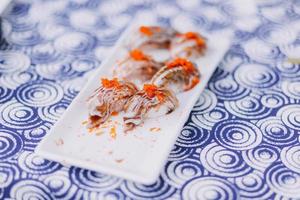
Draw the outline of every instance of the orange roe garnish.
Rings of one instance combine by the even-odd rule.
[[[130,51],[130,57],[137,61],[141,61],[145,60],[145,61],[149,60],[149,56],[145,55],[142,51],[138,49],[133,49],[135,50]]]
[[[203,38],[198,34],[194,32],[188,32],[184,34],[183,34],[186,39],[189,40],[195,40],[198,46],[205,46],[206,43],[205,42],[204,38]]]
[[[167,68],[171,68],[180,67],[178,66],[183,67],[186,72],[191,73],[195,71],[195,68],[192,62],[188,61],[187,59],[181,58],[177,58],[175,59],[169,63],[167,64]]]
[[[145,26],[141,26],[139,30],[140,30],[141,33],[147,36],[152,36],[154,32],[159,32],[161,30],[160,27],[153,27]]]
[[[158,90],[158,87],[152,84],[144,84],[143,89],[148,97],[150,98],[157,97],[157,99],[161,102],[163,102],[165,98],[165,95],[161,92]]]
[[[158,89],[157,86],[156,86],[152,84],[144,84],[143,89],[146,93],[148,97],[153,98]]]
[[[114,111],[110,114],[113,116],[117,116],[118,114],[118,112]]]
[[[102,86],[105,88],[118,88],[120,87],[120,83],[117,78],[115,78],[111,80],[104,78],[102,80],[101,78]]]

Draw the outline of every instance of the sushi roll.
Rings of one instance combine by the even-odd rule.
[[[97,127],[106,121],[113,113],[117,113],[123,110],[125,105],[129,99],[131,97],[138,91],[135,85],[129,82],[124,81],[120,81],[116,78],[110,80],[105,78],[101,80],[101,86],[94,91],[93,95],[88,98],[88,106],[89,116],[87,126],[89,128],[93,128]]]
[[[146,118],[152,118],[171,113],[178,107],[178,101],[174,94],[170,91],[164,88],[158,87],[152,84],[145,84],[142,89],[133,96],[130,99],[126,104],[124,109],[125,113],[124,118],[125,127],[125,131],[129,131],[142,124]]]
[[[154,77],[152,78],[151,83],[152,83],[160,87],[164,87],[169,89],[176,93],[178,93],[192,89],[193,87],[199,83],[200,79],[200,74],[195,64],[184,58],[176,58],[168,63],[156,73]]]
[[[204,37],[197,33],[193,32],[186,32],[188,33],[180,34],[176,34],[176,36],[172,39],[170,47],[171,56],[174,58],[176,57],[180,57],[192,59],[196,58],[200,56],[204,55],[205,51],[207,47],[206,44],[206,40]]]
[[[151,80],[151,79],[156,72],[163,66],[163,63],[156,62],[152,57],[147,55],[142,51],[139,49],[133,49],[124,60],[121,60],[117,65],[114,71],[114,75],[121,79],[125,80],[129,80],[139,85],[141,85],[147,81]]]
[[[172,37],[174,37],[177,32],[173,29],[165,27],[153,26],[140,26],[138,30],[138,32],[131,42],[131,44],[130,44],[133,48],[150,49],[154,48],[156,49],[165,48],[169,48]]]

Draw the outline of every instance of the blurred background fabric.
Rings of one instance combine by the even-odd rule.
[[[300,199],[300,0],[259,0],[255,1],[219,0],[129,0],[125,1],[73,0],[14,0],[5,11],[2,18],[2,29],[0,41],[0,198],[23,199],[35,198],[42,199],[214,199]],[[143,185],[76,167],[69,167],[43,159],[33,153],[35,147],[58,119],[102,61],[123,31],[137,15],[146,19],[152,18],[178,29],[185,23],[208,32],[232,30],[234,34],[232,46],[219,65],[205,90],[201,95],[179,137],[157,182],[151,185]]]

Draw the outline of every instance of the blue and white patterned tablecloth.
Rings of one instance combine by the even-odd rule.
[[[156,1],[146,0],[111,1],[85,0],[15,0],[3,16],[3,33],[0,44],[0,199],[29,199],[34,197],[38,199],[237,199],[300,199],[300,20],[300,1],[274,0],[258,0],[253,8],[243,1],[201,0]],[[157,182],[152,185],[142,185],[75,167],[65,167],[58,163],[42,159],[33,153],[34,149],[78,93],[80,89],[101,62],[124,29],[134,17],[137,12],[144,17],[154,17],[166,24],[172,24],[177,28],[183,23],[189,23],[209,31],[217,31],[227,29],[235,30],[233,45],[225,56],[193,110],[180,135]]]

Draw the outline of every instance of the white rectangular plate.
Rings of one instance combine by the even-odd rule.
[[[112,122],[107,124],[108,128],[103,128],[104,133],[90,133],[82,123],[88,117],[86,100],[91,94],[100,84],[100,78],[110,76],[112,69],[118,59],[117,55],[126,40],[130,37],[130,33],[138,27],[141,23],[135,23],[125,31],[113,50],[111,55],[100,67],[72,103],[61,118],[42,141],[36,149],[36,153],[47,159],[104,173],[146,184],[152,183],[157,179],[170,151],[201,92],[202,92],[215,69],[229,47],[230,43],[229,36],[223,35],[205,35],[208,40],[208,48],[205,56],[196,61],[202,76],[199,84],[192,90],[177,95],[180,103],[179,108],[172,113],[155,119],[149,119],[140,127],[129,133],[125,134],[122,130],[122,115],[112,117]],[[116,126],[117,134],[115,139],[111,138],[110,131],[111,126]],[[160,127],[160,131],[150,131],[150,129]]]

